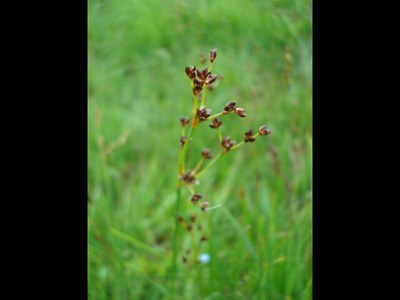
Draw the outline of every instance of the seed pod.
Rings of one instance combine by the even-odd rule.
[[[192,232],[193,226],[190,222],[187,226],[187,230],[190,232],[191,230]]]
[[[194,194],[193,196],[192,194],[191,200],[193,203],[197,203],[199,200],[200,198],[201,200],[202,196],[198,194]]]
[[[201,242],[207,241],[209,239],[204,235],[202,235],[200,239]]]
[[[209,126],[213,129],[218,128],[222,125],[222,121],[221,121],[217,118],[215,118]]]
[[[259,134],[262,135],[267,135],[271,134],[271,129],[267,128],[267,126],[266,125],[262,125],[259,129]]]
[[[228,102],[225,106],[223,112],[225,114],[235,111],[236,105],[236,101],[230,101],[232,102]]]
[[[204,80],[207,78],[210,73],[208,70],[208,67],[205,67],[201,72],[200,78]]]
[[[190,66],[186,66],[185,71],[186,75],[190,78],[188,79],[193,79],[195,77],[195,73],[196,67],[195,67],[190,68]]]
[[[190,78],[190,77],[191,71],[190,73],[191,69],[189,66],[186,66],[185,71],[186,75]]]
[[[196,68],[195,73],[197,79],[202,79],[202,72],[198,69],[197,70]]]
[[[198,85],[196,87],[196,84],[193,88],[193,94],[194,96],[198,96],[201,91],[202,91],[202,87]]]
[[[191,215],[190,220],[192,223],[196,223],[195,222],[197,218],[197,215],[196,214],[192,214],[194,215]]]
[[[210,56],[209,54],[210,62],[213,63],[213,62],[217,56],[217,49],[214,49],[210,51]]]
[[[244,142],[253,142],[255,141],[255,137],[254,139],[253,134],[251,128],[250,130],[246,131],[244,135]]]
[[[241,108],[236,108],[235,111],[238,116],[242,117],[246,117],[247,115],[245,113],[245,109]]]
[[[222,138],[221,143],[221,144],[223,147],[225,151],[229,151],[231,147],[232,147],[237,143],[234,141],[232,141],[230,137],[225,137],[227,138]]]
[[[189,124],[190,120],[189,118],[180,117],[179,121],[180,121],[181,126],[184,127]]]
[[[203,106],[197,109],[197,116],[201,122],[202,121],[203,121],[207,119],[211,114],[211,109],[207,109]]]
[[[203,212],[205,212],[207,207],[209,204],[207,201],[205,201],[201,203],[200,207]]]
[[[187,171],[187,172],[183,174],[181,178],[183,178],[181,179],[187,183],[193,183],[191,182],[195,181],[195,177],[192,175],[191,171]]]
[[[202,157],[205,159],[211,159],[212,157],[210,153],[210,150],[206,148],[207,149],[203,149],[202,152]]]
[[[207,85],[209,85],[215,82],[218,76],[219,75],[214,75],[216,74],[212,75],[206,78],[206,82],[204,83]]]

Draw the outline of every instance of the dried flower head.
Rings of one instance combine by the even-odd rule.
[[[189,124],[190,120],[189,118],[180,117],[179,121],[180,121],[181,126],[184,127]]]
[[[228,102],[225,106],[223,112],[225,114],[227,114],[231,112],[235,111],[236,107],[236,101],[230,101],[232,102]]]
[[[235,111],[236,114],[241,117],[246,117],[247,115],[245,113],[245,109],[241,108],[236,108]]]
[[[213,63],[213,62],[217,56],[217,49],[214,49],[210,51],[210,56],[209,54],[210,62]]]
[[[206,148],[202,150],[202,157],[205,159],[211,159],[212,157],[211,153],[210,155],[210,150]]]
[[[193,194],[191,197],[191,202],[196,203],[202,198],[202,196],[198,194]]]
[[[191,215],[190,220],[192,223],[195,223],[197,218],[197,216],[198,215],[195,214]]]
[[[209,85],[215,82],[218,77],[218,75],[211,75],[207,77],[205,83],[207,85]]]
[[[186,66],[185,71],[185,72],[189,78],[189,79],[193,80],[191,79],[195,78],[196,71],[196,67],[194,66],[195,67]]]
[[[207,201],[205,201],[201,203],[200,207],[203,212],[205,212],[207,207],[209,204]]]
[[[223,147],[225,151],[229,151],[231,147],[232,148],[236,143],[237,142],[230,140],[232,139],[228,136],[229,137],[223,138],[222,137],[221,144]]]
[[[250,130],[246,131],[244,135],[244,142],[253,142],[255,141],[255,137],[254,139],[253,134],[251,128]]]
[[[222,125],[222,121],[217,118],[215,118],[209,126],[214,129],[217,128],[218,128]]]
[[[207,109],[203,106],[197,109],[197,116],[201,122],[202,121],[203,121],[207,119],[211,114],[211,109]]]
[[[180,139],[180,145],[183,146],[184,145],[186,141],[186,137],[184,136],[183,135]]]
[[[262,125],[259,129],[259,134],[262,135],[267,135],[271,134],[271,129],[267,128],[267,126],[266,125]]]
[[[181,176],[183,177],[181,177],[183,181],[187,183],[191,183],[195,181],[195,178],[191,171],[190,170],[188,171]]]

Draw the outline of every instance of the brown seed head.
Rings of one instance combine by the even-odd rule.
[[[214,49],[210,51],[210,56],[209,54],[210,62],[213,63],[213,62],[217,56],[217,49]]]
[[[246,117],[247,115],[245,113],[245,109],[241,108],[236,108],[235,111],[236,114],[241,117]]]
[[[179,121],[180,121],[181,126],[184,127],[188,124],[189,124],[190,120],[189,118],[180,117]]]
[[[192,232],[193,226],[190,222],[187,226],[187,230],[190,232],[191,230]]]
[[[201,242],[207,241],[209,239],[204,235],[202,235],[200,239]]]
[[[267,126],[266,125],[262,125],[259,129],[259,134],[262,135],[267,135],[271,134],[271,129],[267,128]]]
[[[186,137],[184,136],[183,135],[180,139],[180,145],[183,146],[184,145],[186,141]]]
[[[205,84],[208,85],[209,85],[215,82],[218,76],[219,75],[217,75],[213,74],[215,75],[210,75],[210,76],[206,78],[206,80]]]
[[[195,215],[194,213],[192,216],[191,214],[190,221],[193,223],[196,221],[197,217],[196,213]]]
[[[221,144],[223,147],[225,151],[229,151],[231,147],[232,147],[237,143],[234,141],[232,141],[230,137],[225,137],[227,138],[222,138],[221,143]]]
[[[203,121],[207,119],[211,114],[211,109],[207,109],[203,106],[197,109],[197,116],[201,122],[202,121]]]
[[[253,134],[251,128],[250,130],[246,131],[244,135],[244,142],[253,142],[255,141],[255,137],[254,139]]]
[[[210,150],[206,148],[202,150],[202,157],[205,159],[211,159],[212,157],[211,153],[210,155]]]
[[[192,194],[191,200],[193,203],[197,203],[199,200],[200,198],[201,200],[202,196],[198,194],[194,194],[193,196]]]
[[[213,129],[218,128],[222,125],[222,121],[221,121],[217,118],[215,118],[209,126]]]
[[[183,217],[179,215],[177,218],[179,223],[184,223],[184,218]]]
[[[205,201],[201,203],[200,207],[203,212],[205,212],[207,207],[209,204],[207,201]]]
[[[225,114],[227,114],[231,112],[235,111],[236,107],[236,101],[230,101],[232,102],[228,102],[225,106],[223,112]]]
[[[196,71],[196,67],[195,66],[191,68],[190,66],[186,66],[185,71],[186,75],[190,78],[188,79],[193,79],[195,76]]]
[[[187,172],[183,174],[181,178],[183,178],[181,179],[187,183],[193,183],[191,182],[195,181],[195,179],[194,175],[192,175],[191,171],[187,171]]]
[[[208,67],[205,67],[201,72],[200,76],[199,76],[202,80],[206,80],[209,75],[211,75],[211,72],[208,71]]]
[[[193,88],[193,94],[194,96],[198,96],[202,90],[202,86],[197,85],[196,87],[196,84]]]

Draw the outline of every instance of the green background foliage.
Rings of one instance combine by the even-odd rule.
[[[312,24],[310,0],[251,1],[237,0],[172,1],[160,0],[89,0],[88,7],[88,223],[88,292],[91,299],[311,299],[312,281],[312,63]],[[192,102],[190,83],[184,71],[186,65],[205,66],[199,63],[201,55],[207,55],[212,48],[219,50],[212,72],[222,75],[214,91],[207,93],[207,104],[215,114],[229,101],[238,100],[238,106],[246,109],[247,119],[231,115],[223,116],[222,134],[240,142],[246,130],[266,124],[272,129],[272,134],[245,145],[226,156],[205,175],[197,189],[212,205],[224,205],[198,217],[208,230],[209,241],[202,244],[201,252],[211,254],[211,262],[193,267],[180,264],[177,294],[172,294],[170,279],[176,191],[178,150],[181,130],[178,120],[180,116],[191,116]],[[189,159],[191,166],[197,162],[202,148],[207,146],[215,156],[220,149],[215,132],[203,124],[195,133]],[[190,196],[185,188],[182,193],[184,202]]]

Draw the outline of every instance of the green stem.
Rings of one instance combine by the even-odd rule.
[[[195,174],[201,166],[203,164],[204,160],[204,158],[202,158],[197,164],[195,168],[193,169],[192,174]]]
[[[223,112],[219,112],[221,113],[218,113],[207,118],[206,120],[211,120],[218,117],[223,114]]]
[[[217,132],[219,139],[220,143],[222,140],[222,136],[219,128],[217,128]]]
[[[200,178],[201,176],[202,175],[216,162],[225,154],[222,152],[218,154],[214,159],[214,160],[211,161],[201,172],[197,174],[196,178]]]
[[[189,142],[190,144],[190,139],[195,128],[196,127],[191,127],[186,138],[186,140],[182,149],[181,154],[179,160],[179,171],[182,173],[186,172],[185,171],[185,167],[186,155],[188,148]]]
[[[234,150],[238,148],[244,144],[246,142],[243,141],[237,144],[231,148],[230,147],[230,151]]]
[[[172,266],[172,289],[175,293],[176,286],[177,270],[178,264],[177,266],[178,248],[178,240],[180,232],[179,227],[179,222],[178,218],[180,210],[181,194],[181,185],[180,181],[178,181],[177,192],[176,206],[175,217],[175,225],[173,239],[173,245]]]

